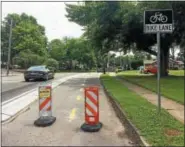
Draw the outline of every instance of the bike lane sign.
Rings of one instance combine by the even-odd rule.
[[[173,11],[169,9],[166,9],[162,10],[148,10],[144,12],[144,33],[158,33],[156,32],[165,33],[172,33],[174,28],[173,27]]]

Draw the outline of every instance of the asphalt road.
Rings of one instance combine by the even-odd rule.
[[[109,103],[103,92],[102,87],[100,87],[99,97],[100,103],[100,121],[102,122],[103,126],[99,132],[93,133],[86,133],[80,130],[80,126],[84,123],[84,96],[83,87],[93,85],[100,86],[100,82],[98,78],[98,74],[94,73],[87,73],[86,76],[78,78],[74,78],[63,83],[53,90],[53,96],[52,103],[53,105],[52,110],[53,114],[56,118],[56,122],[52,126],[48,127],[35,127],[33,123],[38,117],[38,102],[36,102],[31,105],[29,110],[21,114],[11,122],[7,124],[2,124],[2,146],[135,146],[127,136],[125,132],[125,128],[120,122],[118,118],[117,118],[113,109]]]
[[[55,78],[51,80],[46,81],[48,82],[42,81],[34,81],[26,82],[25,83],[23,74],[21,74],[13,76],[6,77],[2,77],[1,94],[2,99],[0,100],[3,102],[8,100],[21,94],[36,88],[43,83],[50,83],[54,80],[55,80],[66,77],[70,75],[74,75],[77,73],[56,73],[55,76]]]

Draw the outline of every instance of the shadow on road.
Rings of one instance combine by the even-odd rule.
[[[86,78],[88,79],[82,78],[77,78],[71,79],[59,85],[68,86],[73,89],[80,88],[84,88],[88,86],[96,86],[101,87],[101,85],[99,79],[100,78],[93,77],[91,78]]]

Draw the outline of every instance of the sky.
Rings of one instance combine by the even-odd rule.
[[[72,22],[69,22],[67,18],[65,16],[67,13],[65,9],[65,5],[64,2],[2,2],[2,20],[6,17],[8,13],[16,13],[20,14],[24,12],[24,13],[34,16],[37,20],[39,24],[44,26],[46,31],[46,35],[48,38],[50,42],[52,39],[61,38],[65,36],[75,37],[79,37],[83,34],[82,27]],[[69,3],[77,3],[75,2],[66,2]]]
[[[83,34],[82,27],[76,24],[77,23],[69,22],[68,20],[65,16],[67,13],[65,9],[65,6],[64,2],[28,2],[22,1],[24,2],[2,2],[2,20],[6,17],[8,13],[16,13],[20,14],[24,12],[25,13],[34,16],[37,20],[39,24],[44,26],[46,31],[46,37],[47,35],[49,42],[53,39],[59,38],[63,38],[64,36],[75,37],[79,37]],[[76,4],[78,3],[76,2],[65,2],[65,3]],[[179,51],[178,48],[175,53],[176,56]],[[119,54],[121,53],[116,53],[117,56],[121,55]]]

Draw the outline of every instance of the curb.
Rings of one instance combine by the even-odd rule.
[[[107,98],[111,104],[116,113],[117,116],[120,120],[123,125],[126,126],[125,128],[129,138],[136,143],[136,146],[146,146],[144,147],[150,146],[140,134],[138,130],[127,117],[127,116],[123,109],[122,110],[119,104],[114,98],[111,93],[107,91],[104,85],[102,80],[100,78],[100,82],[102,86],[104,91]]]
[[[1,125],[7,124],[11,122],[19,116],[20,114],[25,112],[29,110],[30,109],[30,105],[31,105],[37,101],[37,99],[35,100],[28,105],[23,108],[14,115],[3,121],[1,119]]]

